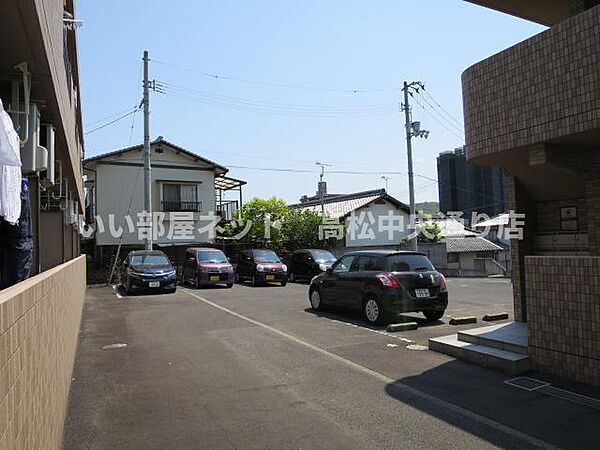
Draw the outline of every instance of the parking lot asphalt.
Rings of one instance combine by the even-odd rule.
[[[334,309],[316,313],[309,308],[306,284],[257,287],[238,285],[231,289],[217,287],[205,289],[180,288],[174,295],[119,296],[112,288],[88,288],[65,432],[65,449],[145,448],[473,448],[597,448],[600,411],[535,392],[522,391],[503,383],[509,377],[427,350],[410,350],[414,344],[426,344],[426,339],[485,324],[448,326],[448,316],[432,324],[411,313],[407,315],[418,320],[419,329],[393,334],[366,324],[358,314]],[[503,279],[449,279],[450,303],[446,316],[475,315],[512,310],[511,284]],[[120,343],[128,345],[108,350],[101,347]]]

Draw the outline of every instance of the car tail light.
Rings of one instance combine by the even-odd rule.
[[[440,290],[443,292],[447,291],[447,282],[446,278],[442,275],[440,275]]]
[[[379,281],[383,287],[390,288],[396,288],[400,287],[399,283],[398,282],[391,274],[386,272],[383,272],[376,275],[375,276]]]

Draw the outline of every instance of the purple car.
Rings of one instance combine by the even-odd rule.
[[[225,284],[229,289],[234,285],[234,270],[228,259],[222,251],[214,248],[186,248],[185,260],[183,268],[183,282],[197,287],[216,284]]]

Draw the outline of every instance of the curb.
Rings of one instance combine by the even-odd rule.
[[[509,317],[508,313],[504,312],[501,313],[489,314],[484,315],[482,318],[483,321],[487,321],[488,322],[508,319]]]
[[[451,318],[449,322],[450,325],[459,325],[463,324],[476,323],[478,319],[474,316],[464,316],[466,317],[461,317]]]
[[[403,323],[389,324],[386,328],[387,333],[388,332],[392,332],[405,331],[414,330],[418,328],[418,326],[417,322],[405,322]]]

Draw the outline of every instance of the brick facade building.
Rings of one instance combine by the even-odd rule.
[[[512,241],[515,320],[528,323],[530,353],[534,366],[538,370],[578,381],[600,385],[600,168],[600,12],[597,0],[550,0],[542,11],[535,1],[507,2],[487,0],[473,2],[548,25],[549,29],[468,68],[463,75],[463,86],[467,159],[476,164],[500,166],[509,176],[508,196],[510,208],[526,214],[523,239]]]

